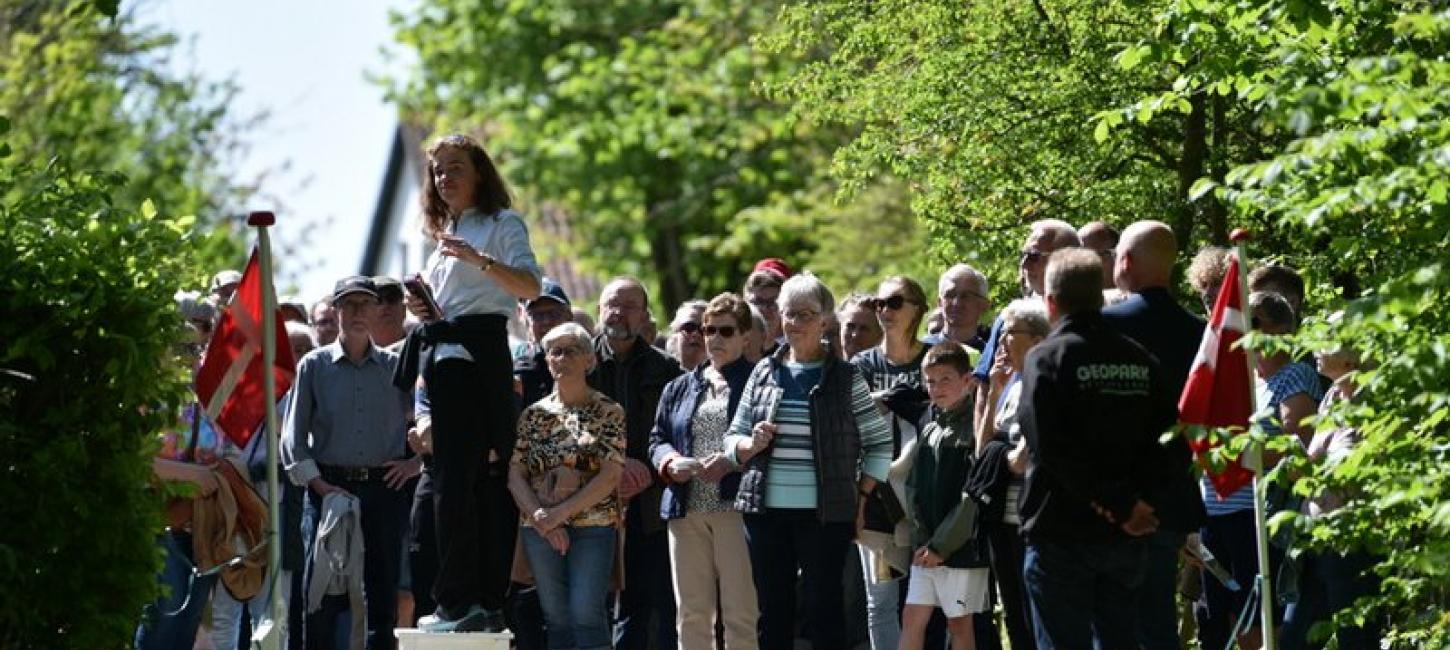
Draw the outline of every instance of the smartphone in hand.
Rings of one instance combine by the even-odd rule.
[[[442,319],[444,315],[429,286],[418,272],[403,280],[404,287],[407,292],[424,303],[433,319]]]

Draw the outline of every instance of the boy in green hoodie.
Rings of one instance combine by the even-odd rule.
[[[966,348],[954,342],[944,342],[931,348],[923,360],[923,379],[928,395],[939,414],[921,431],[913,467],[907,481],[907,494],[915,520],[913,530],[914,551],[903,618],[900,649],[915,650],[922,647],[924,632],[934,608],[940,607],[947,618],[953,650],[973,650],[975,646],[971,614],[987,612],[989,581],[988,556],[978,529],[978,505],[963,491],[975,456],[970,385],[972,362]]]

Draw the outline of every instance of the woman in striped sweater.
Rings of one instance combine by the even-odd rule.
[[[743,512],[760,606],[760,647],[768,650],[793,647],[796,573],[802,574],[810,640],[815,648],[844,648],[842,578],[847,553],[859,527],[865,496],[886,476],[892,457],[892,435],[872,400],[866,382],[852,366],[836,357],[824,339],[824,314],[835,308],[831,292],[814,276],[804,272],[786,281],[777,297],[787,344],[757,365],[745,387],[724,445],[732,461],[745,466],[734,507]]]

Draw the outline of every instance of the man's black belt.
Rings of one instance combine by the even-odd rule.
[[[320,473],[324,479],[331,483],[340,481],[363,482],[384,480],[390,468],[384,467],[355,467],[319,465]]]

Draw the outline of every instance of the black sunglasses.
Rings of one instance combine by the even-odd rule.
[[[687,321],[676,326],[677,331],[682,333],[695,334],[701,332],[701,326],[699,323],[692,321]]]
[[[882,311],[883,309],[900,310],[908,300],[903,295],[898,294],[884,299],[878,298],[872,299],[868,302],[875,311]]]
[[[737,333],[737,328],[733,326],[704,326],[701,330],[705,336],[713,336],[718,335],[724,338],[731,338]]]

